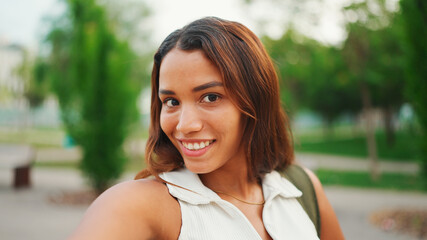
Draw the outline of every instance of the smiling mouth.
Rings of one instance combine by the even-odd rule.
[[[203,149],[207,147],[215,141],[216,140],[211,140],[209,141],[205,141],[195,142],[191,143],[185,142],[182,141],[182,145],[185,146],[183,147],[191,151],[195,151]]]

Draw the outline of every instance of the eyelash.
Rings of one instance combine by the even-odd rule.
[[[163,104],[167,106],[168,107],[173,107],[179,105],[179,103],[177,100],[173,98],[166,98],[163,102]],[[176,105],[169,106],[168,103],[170,101],[174,101],[178,102],[178,104]]]
[[[217,102],[217,101],[221,99],[221,96],[219,94],[209,93],[207,94],[205,94],[202,98],[202,102],[211,103]],[[204,100],[204,99],[209,97],[210,96],[215,96],[216,98],[215,100],[211,102],[205,101]]]
[[[204,103],[214,103],[221,99],[221,96],[219,94],[209,93],[204,95],[203,94],[201,102]],[[179,105],[179,101],[173,98],[166,98],[162,103],[168,107],[174,107]],[[217,98],[211,102],[208,98],[212,96],[214,96]],[[168,105],[168,103],[174,104],[172,102],[172,101],[176,101],[178,103],[175,105]],[[207,98],[206,100],[204,99]]]

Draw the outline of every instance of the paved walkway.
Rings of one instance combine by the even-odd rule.
[[[17,240],[28,239],[35,240],[58,239],[65,239],[76,228],[88,206],[86,205],[80,206],[58,205],[50,202],[49,199],[56,196],[61,193],[66,192],[80,191],[88,189],[84,179],[78,171],[70,169],[40,168],[34,168],[32,172],[32,178],[33,186],[28,189],[20,189],[16,190],[11,187],[12,181],[12,172],[4,169],[0,169],[0,239],[5,240]],[[120,180],[128,180],[132,179],[132,174],[127,174]]]
[[[410,240],[416,240],[417,238],[409,235],[392,232],[386,232],[381,230],[370,223],[369,219],[372,213],[383,210],[403,209],[414,210],[422,209],[427,210],[427,194],[411,192],[403,192],[379,190],[371,190],[351,188],[335,187],[326,187],[325,191],[337,215],[346,239],[353,240]]]
[[[76,227],[88,206],[59,206],[48,201],[49,197],[64,191],[77,191],[87,189],[84,179],[77,170],[48,168],[34,168],[32,172],[33,187],[29,189],[15,190],[11,187],[12,173],[11,169],[0,169],[0,239],[10,240],[27,239],[37,240],[42,239],[65,239]],[[377,190],[365,190],[352,188],[334,187],[326,187],[325,191],[335,210],[347,239],[377,240],[381,239],[396,240],[416,240],[413,237],[380,230],[369,223],[369,217],[373,212],[384,209],[427,209],[427,194]],[[297,154],[296,159],[311,169],[324,168],[346,170],[368,170],[368,161],[362,159],[344,158],[324,155],[302,154]],[[44,149],[37,152],[37,161],[54,161],[61,160],[76,161],[80,156],[79,149]],[[414,173],[419,170],[415,163],[380,162],[381,171]],[[127,174],[120,181],[133,179],[133,174]]]
[[[15,190],[10,187],[12,175],[10,171],[0,170],[0,233],[1,239],[10,240],[30,239],[34,240],[55,239],[65,239],[75,228],[83,216],[87,206],[61,206],[48,202],[49,197],[64,191],[75,191],[87,189],[85,182],[78,171],[69,169],[35,168],[33,172],[33,187],[29,189]],[[378,240],[382,239],[393,240],[413,240],[417,239],[406,235],[384,232],[369,223],[369,217],[372,212],[384,209],[427,209],[427,194],[376,190],[365,190],[352,188],[332,187],[326,187],[325,191],[337,214],[346,238],[352,240]],[[133,174],[127,174],[121,180],[132,180]]]

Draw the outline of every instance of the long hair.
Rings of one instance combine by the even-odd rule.
[[[184,27],[173,32],[164,40],[155,54],[151,80],[152,91],[151,100],[151,113],[149,133],[145,154],[147,168],[139,173],[136,178],[142,178],[153,175],[157,178],[160,173],[170,171],[184,167],[182,156],[162,130],[160,126],[160,114],[162,105],[158,95],[159,87],[159,71],[163,59],[174,47],[183,50],[202,50],[207,58],[215,64],[221,73],[226,94],[230,97],[242,114],[245,125],[243,139],[248,167],[248,176],[251,181],[261,179],[265,174],[275,170],[284,170],[293,160],[294,154],[291,134],[287,117],[281,106],[279,92],[279,82],[274,66],[263,45],[256,35],[242,24],[213,17],[207,17],[192,22]]]

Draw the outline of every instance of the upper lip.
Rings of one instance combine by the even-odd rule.
[[[176,139],[181,142],[192,143],[197,143],[202,142],[215,140],[213,139]]]

